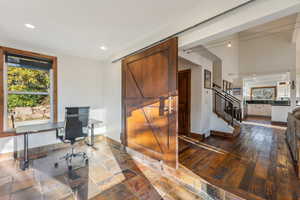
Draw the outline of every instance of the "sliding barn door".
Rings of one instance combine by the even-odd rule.
[[[177,155],[177,70],[178,48],[177,37],[167,41],[138,54],[128,57],[122,61],[122,77],[123,123],[123,143],[133,149],[157,160],[161,160],[166,164],[176,169],[178,160]]]

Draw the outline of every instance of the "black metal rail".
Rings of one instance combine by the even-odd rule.
[[[242,116],[241,101],[235,97],[230,94],[219,89],[213,88],[212,88],[214,100],[214,112],[219,116],[220,116],[226,121],[233,126],[234,126],[234,120],[236,120],[240,122],[242,121]]]

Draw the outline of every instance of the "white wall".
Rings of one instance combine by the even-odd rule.
[[[202,66],[186,61],[188,60],[183,59],[179,59],[178,65],[178,69],[179,71],[187,69],[191,69],[191,121],[191,130],[189,130],[193,133],[203,134],[206,128],[202,125],[201,121],[202,117],[201,112],[203,105],[202,93],[204,89],[203,86],[203,70]]]
[[[210,130],[210,118],[212,111],[212,93],[210,89],[204,89],[204,68],[212,72],[213,66],[213,62],[201,56],[197,53],[190,53],[188,54],[181,54],[181,56],[190,61],[200,66],[201,67],[193,67],[192,70],[191,80],[192,78],[191,87],[191,94],[192,98],[191,105],[191,131],[194,133],[205,134],[209,134]]]
[[[223,80],[222,69],[222,61],[220,60],[216,60],[214,61],[213,62],[213,83],[218,85],[222,87]]]
[[[103,89],[104,103],[104,107],[106,111],[106,125],[107,133],[106,131],[107,136],[117,141],[120,141],[121,131],[121,90],[122,86],[121,81],[121,62],[118,62],[113,64],[111,63],[106,63],[105,69],[104,70]]]
[[[296,46],[296,81],[297,87],[296,85],[297,90],[296,95],[299,100],[300,98],[300,30],[298,27],[297,31]]]
[[[283,72],[287,72],[295,69],[296,61],[296,46],[283,35],[271,35],[271,34],[263,37],[259,37],[251,39],[242,39],[240,42],[240,72],[242,75],[279,73]]]
[[[221,59],[222,63],[222,76],[223,80],[227,80],[228,81],[233,82],[236,77],[237,79],[239,72],[239,42],[238,38],[234,38],[230,40],[232,46],[231,47],[227,47],[227,43],[220,43],[217,45],[208,46],[207,49],[217,56],[217,57]]]
[[[248,39],[241,39],[239,45],[240,43],[240,58],[239,62],[240,66],[240,75],[242,76],[271,74],[282,73],[290,72],[290,81],[296,81],[296,44],[292,42],[292,40],[287,38],[284,34],[270,34],[266,36]],[[296,90],[294,89],[290,91],[291,101],[291,106],[295,108],[296,102]]]
[[[300,20],[300,14],[298,14],[297,17],[297,23],[295,27],[294,35],[294,42],[296,46],[296,91],[296,96],[299,102],[300,98],[300,28],[297,26]]]
[[[103,67],[101,62],[97,61],[68,56],[62,56],[58,55],[58,120],[64,120],[64,108],[67,106],[91,106],[93,117],[97,116],[97,119],[105,121],[105,111],[103,108],[104,99],[103,98]],[[54,131],[47,133],[37,134],[29,136],[29,143],[30,147],[35,147],[50,144],[57,143]],[[23,136],[15,137],[0,138],[0,153],[13,152],[16,140],[18,149],[23,148]],[[96,129],[95,132],[98,133],[105,131],[105,125]]]
[[[288,114],[290,112],[292,112],[292,110],[290,106],[272,106],[271,113],[271,121],[274,122],[287,122]]]
[[[69,56],[58,56],[58,119],[64,121],[65,107],[80,106],[90,106],[90,117],[104,122],[104,124],[95,128],[95,133],[104,133],[105,129],[106,115],[106,111],[104,107],[103,84],[104,86],[103,80],[105,64],[99,61]]]
[[[97,61],[83,59],[67,56],[58,56],[58,109],[59,119],[62,120],[64,119],[64,108],[68,106],[89,106],[93,109],[102,107],[104,102],[102,94],[103,87],[102,82],[103,76],[101,62]]]
[[[214,45],[209,45],[208,43],[207,49],[221,59],[222,63],[222,71],[223,79],[233,82],[238,78],[255,74],[257,75],[272,74],[286,72],[294,70],[296,63],[296,45],[292,43],[292,41],[287,39],[283,34],[271,34],[263,36],[250,38],[240,38],[237,36],[235,36],[231,39],[226,39],[226,41],[231,41],[232,47],[227,47],[227,42],[218,42]]]

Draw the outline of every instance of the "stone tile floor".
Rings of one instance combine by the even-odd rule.
[[[65,161],[59,161],[58,169],[54,167],[54,163],[71,149],[64,149],[50,152],[47,156],[37,159],[31,161],[30,168],[25,171],[20,170],[18,166],[18,162],[13,160],[0,161],[0,200],[85,200],[89,199],[98,200],[157,200],[163,199],[168,200],[184,200],[205,199],[190,192],[184,187],[157,173],[145,166],[135,161],[117,145],[100,141],[95,144],[95,148],[84,146],[77,146],[76,151],[85,151],[89,157],[89,163],[86,165],[78,159],[73,161],[74,169],[68,172]]]

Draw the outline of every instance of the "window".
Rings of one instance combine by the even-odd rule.
[[[48,59],[41,59],[12,54],[5,54],[4,77],[5,108],[4,113],[4,129],[8,130],[18,126],[31,124],[44,123],[54,119],[53,93],[53,76],[52,61]]]
[[[277,99],[280,100],[289,100],[290,98],[290,86],[289,82],[279,82],[277,86],[277,94],[278,92]]]

